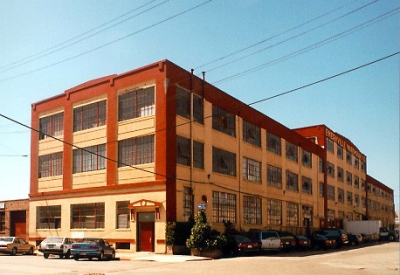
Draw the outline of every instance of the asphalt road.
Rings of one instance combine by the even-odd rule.
[[[165,275],[202,274],[212,275],[255,274],[303,275],[308,274],[339,275],[372,275],[376,274],[399,275],[399,243],[392,242],[354,249],[348,249],[332,250],[328,253],[307,254],[303,253],[292,253],[272,254],[261,256],[228,258],[213,260],[175,262],[163,262],[138,260],[92,261],[82,260],[78,261],[62,259],[56,257],[45,259],[39,256],[20,255],[16,256],[0,255],[0,275],[38,274],[67,275],[93,275],[110,274],[114,275],[147,274],[161,274]]]

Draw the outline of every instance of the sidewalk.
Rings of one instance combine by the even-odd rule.
[[[146,252],[126,253],[124,252],[120,253],[116,252],[116,258],[121,260],[130,261],[144,261],[167,262],[178,262],[193,261],[210,260],[213,258],[185,255],[176,255],[162,254],[158,254],[151,252]]]

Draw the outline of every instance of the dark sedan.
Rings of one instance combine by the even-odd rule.
[[[296,246],[296,241],[294,235],[288,232],[284,231],[278,231],[279,236],[281,239],[282,244],[282,248],[283,250],[288,252],[293,250]]]
[[[321,249],[325,249],[325,250],[336,247],[336,240],[332,239],[329,239],[322,235],[318,234],[314,234],[311,236],[311,240],[313,249],[317,250]]]
[[[296,237],[295,235],[296,244],[296,248],[299,250],[306,250],[311,248],[311,242],[307,237],[299,235],[297,235]]]
[[[253,253],[259,253],[261,248],[261,244],[260,243],[251,241],[250,239],[244,236],[240,235],[230,235],[226,238],[228,242],[224,250],[225,255],[231,256],[244,255],[250,254]]]

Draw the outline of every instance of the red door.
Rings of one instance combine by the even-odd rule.
[[[140,222],[139,225],[139,240],[140,244],[139,251],[153,252],[154,242],[154,222]]]

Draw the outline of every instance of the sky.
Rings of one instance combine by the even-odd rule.
[[[206,81],[245,103],[249,104],[280,94],[285,94],[250,106],[290,128],[295,128],[323,124],[352,141],[367,158],[367,173],[394,190],[397,210],[399,203],[399,0],[310,0],[306,1],[286,0],[166,0],[85,0],[79,1],[55,0],[0,0],[0,125],[0,201],[28,198],[30,177],[30,130],[13,121],[30,126],[31,104],[62,93],[66,90],[90,80],[112,74],[120,74],[151,63],[166,59],[199,76],[205,71]]]

